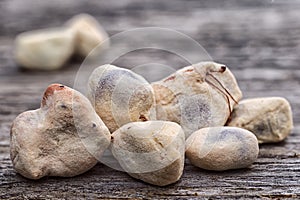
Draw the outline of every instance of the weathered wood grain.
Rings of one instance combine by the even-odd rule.
[[[279,199],[283,198],[298,199],[300,195],[300,67],[300,11],[300,1],[265,0],[263,1],[253,0],[240,1],[236,0],[222,1],[198,1],[194,0],[154,1],[123,0],[119,1],[73,1],[1,0],[0,5],[0,199],[79,199],[107,198],[162,199],[183,198],[196,199],[200,198],[209,199],[238,199],[243,198],[266,199],[272,198]],[[20,176],[14,172],[9,156],[9,132],[12,121],[20,113],[26,110],[38,108],[44,89],[51,83],[57,82],[73,86],[76,74],[80,65],[80,61],[73,61],[60,71],[48,72],[31,71],[21,70],[13,58],[13,40],[16,34],[28,30],[61,25],[73,15],[82,12],[87,12],[94,15],[103,25],[111,35],[132,28],[150,26],[166,27],[180,31],[192,37],[204,47],[215,61],[224,63],[229,66],[237,78],[245,97],[281,96],[287,98],[292,105],[295,128],[286,141],[276,144],[261,145],[259,158],[250,169],[228,171],[219,173],[202,170],[192,166],[186,160],[185,173],[178,183],[165,187],[155,187],[133,179],[123,172],[119,172],[100,164],[85,174],[72,178],[44,178],[38,181],[31,181]],[[117,59],[114,63],[126,67],[139,65],[151,62],[159,63],[177,68],[188,64],[185,60],[166,52],[155,50],[144,50],[130,53]],[[193,52],[186,52],[196,57]]]

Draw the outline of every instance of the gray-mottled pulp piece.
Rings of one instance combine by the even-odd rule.
[[[112,134],[112,144],[111,149],[114,156],[119,162],[123,169],[133,177],[154,185],[163,186],[173,183],[179,180],[183,172],[184,164],[184,153],[185,137],[182,129],[177,123],[162,121],[149,121],[147,122],[133,122],[123,126]]]
[[[235,106],[230,119],[226,125],[231,126],[240,127],[246,129],[254,133],[258,139],[259,143],[267,143],[278,142],[284,140],[290,133],[293,127],[293,120],[291,107],[289,103],[286,99],[279,97],[269,97],[265,98],[261,98],[249,99],[242,100],[239,104]]]
[[[15,58],[18,64],[25,68],[31,69],[50,70],[54,70],[62,67],[66,62],[70,58],[74,51],[74,32],[67,28],[48,28],[50,29],[45,29],[26,32],[18,35],[15,41]]]
[[[11,157],[13,165],[16,171],[27,178],[34,179],[38,179],[44,176],[54,176],[71,177],[85,172],[98,163],[96,157],[100,156],[110,143],[110,134],[108,129],[95,112],[88,99],[78,92],[65,86],[58,84],[52,84],[45,91],[40,109],[25,112],[20,114],[14,121],[11,130]]]
[[[96,47],[100,44],[105,41],[103,48],[109,46],[109,37],[105,30],[102,27],[95,18],[90,15],[86,14],[80,14],[73,17],[73,18],[66,22],[66,26],[70,27],[75,33],[75,53],[84,57],[85,57]]]
[[[88,86],[88,97],[94,106],[97,113],[110,130],[112,132],[127,123],[134,121],[141,121],[154,120],[156,119],[154,94],[151,85],[141,76],[127,69],[120,68],[109,64],[98,67],[94,70],[89,79]]]
[[[225,65],[212,62],[204,62],[192,65],[179,70],[177,72],[162,80],[152,84],[155,93],[156,105],[157,119],[176,122],[182,126],[187,138],[190,134],[199,129],[204,127],[217,126],[223,126],[226,122],[236,102],[241,99],[242,95],[235,78],[228,68]]]
[[[257,158],[259,151],[258,142],[254,134],[244,129],[233,127],[207,127],[199,130],[195,132],[187,139],[186,144],[186,155],[193,165],[204,169],[211,170],[221,171],[225,170],[243,168],[249,167]]]

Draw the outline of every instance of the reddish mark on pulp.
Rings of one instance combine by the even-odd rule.
[[[171,76],[164,80],[164,82],[166,82],[172,80],[176,79],[175,78],[175,76]]]
[[[42,106],[46,105],[46,101],[49,96],[53,95],[54,91],[63,90],[65,87],[63,85],[57,84],[51,84],[46,90],[44,93],[42,101]]]
[[[191,72],[195,70],[193,69],[189,69],[185,70],[185,72]]]

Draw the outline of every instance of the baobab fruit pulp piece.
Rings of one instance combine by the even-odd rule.
[[[45,91],[40,109],[23,112],[14,120],[11,130],[11,141],[10,145],[11,157],[14,169],[19,173],[24,176],[31,179],[38,179],[47,176],[53,176],[70,177],[78,175],[87,171],[97,163],[97,157],[101,155],[110,143],[110,134],[108,129],[96,113],[87,98],[78,92],[68,87],[58,84],[52,84]]]
[[[184,164],[184,151],[185,137],[183,131],[179,125],[173,122],[161,121],[149,121],[145,122],[135,122],[129,123],[116,130],[112,135],[112,143],[111,147],[112,153],[126,172],[133,177],[154,185],[163,186],[174,183],[179,180],[183,172]]]
[[[258,139],[259,143],[268,143],[279,142],[285,139],[290,133],[293,127],[293,119],[291,107],[289,103],[286,99],[279,97],[267,97],[265,98],[260,98],[248,99],[242,100],[239,104],[235,106],[233,111],[231,117],[227,123],[228,126],[240,127],[248,130],[254,133]]]
[[[102,27],[95,18],[90,15],[86,14],[80,14],[75,16],[68,21],[66,22],[66,26],[70,28],[75,34],[75,53],[79,55],[84,57],[88,56],[91,51],[100,44],[105,41],[105,47],[109,46],[109,40],[108,42],[109,37],[105,30]]]
[[[18,64],[25,68],[31,69],[48,70],[55,70],[61,68],[66,62],[70,58],[74,51],[74,32],[66,28],[51,28],[26,32],[25,32],[18,35],[15,41],[15,57]]]
[[[103,65],[95,69],[90,76],[88,84],[88,97],[98,114],[111,132],[113,132],[124,124],[135,121],[143,121],[154,120],[156,119],[154,94],[151,85],[141,76],[127,69],[120,68],[112,65],[106,64],[108,65]]]
[[[212,62],[202,62],[181,69],[168,77],[160,81],[152,83],[152,86],[154,90],[156,102],[156,109],[157,119],[176,122],[182,126],[187,138],[195,131],[201,128],[213,126],[223,126],[226,122],[235,104],[241,99],[242,95],[235,78],[228,68],[225,65]]]
[[[186,157],[190,160],[192,164],[200,168],[208,170],[222,171],[232,169],[236,169],[249,167],[257,158],[259,151],[258,142],[254,134],[244,129],[233,127],[207,127],[199,130],[195,132],[187,139],[186,144]]]

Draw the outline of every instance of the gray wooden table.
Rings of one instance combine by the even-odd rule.
[[[222,2],[214,1],[178,0],[170,1],[152,2],[148,0],[144,2],[136,0],[130,1],[125,0],[113,1],[73,1],[1,0],[0,5],[0,199],[29,199],[128,198],[196,198],[218,199],[229,198],[300,198],[300,54],[300,1],[266,0],[248,0],[244,1],[232,0]],[[30,30],[61,25],[72,16],[82,12],[86,12],[94,15],[111,35],[134,28],[152,26],[171,28],[181,32],[193,38],[205,48],[214,60],[228,65],[235,75],[244,94],[244,98],[270,96],[281,96],[287,98],[292,105],[295,127],[288,139],[283,142],[276,144],[261,145],[258,159],[250,169],[235,170],[223,172],[212,172],[199,169],[187,163],[181,180],[175,184],[165,187],[155,187],[136,180],[123,173],[99,164],[85,174],[72,178],[60,178],[50,177],[35,181],[27,180],[14,172],[9,155],[9,132],[12,121],[20,113],[27,110],[38,108],[44,89],[51,83],[58,82],[72,87],[76,73],[80,65],[80,61],[73,61],[61,70],[52,72],[42,72],[21,70],[16,64],[13,58],[13,40],[18,33]],[[133,66],[155,60],[171,66],[178,67],[186,64],[182,60],[159,51],[143,51],[130,54],[124,58],[117,61],[122,66]]]

